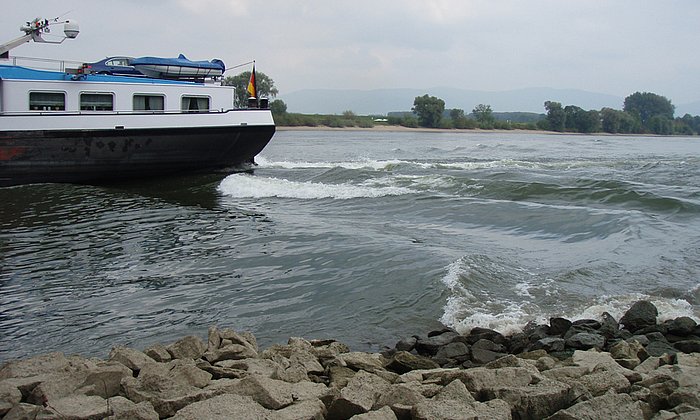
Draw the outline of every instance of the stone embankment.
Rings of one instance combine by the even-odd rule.
[[[0,368],[0,416],[4,419],[242,419],[542,419],[700,419],[700,327],[687,316],[657,324],[657,310],[651,303],[642,301],[635,304],[619,321],[604,313],[601,321],[552,318],[549,325],[527,325],[521,333],[506,337],[492,330],[475,328],[465,336],[447,328],[402,340],[393,348],[380,353],[353,352],[335,340],[311,341],[295,337],[286,344],[259,350],[254,335],[210,327],[207,342],[191,335],[167,346],[156,344],[142,351],[124,347],[113,348],[107,361],[53,353],[3,364]]]

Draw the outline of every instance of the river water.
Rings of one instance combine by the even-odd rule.
[[[155,342],[169,343],[189,333],[205,337],[209,325],[252,331],[262,346],[285,342],[290,337],[335,338],[360,351],[376,351],[412,334],[423,334],[442,323],[464,332],[477,325],[512,333],[531,319],[545,323],[550,316],[599,318],[604,310],[618,317],[638,298],[652,299],[665,319],[683,315],[700,317],[700,138],[551,135],[530,133],[325,131],[280,131],[259,157],[255,174],[186,177],[110,186],[34,185],[0,189],[0,361],[54,350],[105,358],[114,344],[143,348]]]

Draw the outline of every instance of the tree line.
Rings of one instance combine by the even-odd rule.
[[[575,105],[563,106],[560,102],[548,101],[544,102],[545,115],[537,121],[521,122],[497,119],[489,104],[479,104],[467,115],[463,109],[446,109],[444,100],[427,94],[415,98],[410,113],[400,113],[383,118],[356,115],[351,111],[346,111],[341,115],[313,115],[294,113],[288,113],[286,104],[278,99],[271,101],[270,106],[277,124],[285,126],[372,127],[380,120],[382,124],[449,129],[536,129],[559,132],[631,134],[688,135],[700,134],[700,116],[692,116],[688,114],[674,118],[675,107],[670,100],[663,96],[647,92],[636,92],[625,98],[622,111],[607,107],[597,110],[585,110]],[[239,75],[225,78],[223,84],[236,86],[236,104],[246,104],[246,88],[251,72],[244,72]],[[262,96],[274,98],[278,92],[273,80],[262,72],[257,72],[258,90]]]
[[[700,134],[700,116],[693,116],[686,114],[682,117],[674,118],[675,107],[670,100],[663,96],[647,92],[636,92],[625,98],[622,110],[603,108],[599,111],[595,110],[585,110],[572,104],[563,107],[561,103],[550,101],[545,102],[546,118],[539,123],[540,128],[552,131],[589,133],[600,132],[630,134],[687,135]]]

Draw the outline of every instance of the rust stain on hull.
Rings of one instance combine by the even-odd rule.
[[[26,147],[0,147],[0,161],[8,161],[13,159],[16,157],[23,155],[26,150]]]

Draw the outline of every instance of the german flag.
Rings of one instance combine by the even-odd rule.
[[[257,99],[257,89],[256,80],[255,67],[255,63],[253,63],[253,67],[252,71],[247,88],[247,92],[249,93],[249,97],[253,97]]]

